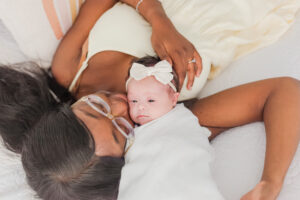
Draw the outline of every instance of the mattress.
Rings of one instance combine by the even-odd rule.
[[[232,129],[225,132],[212,141],[216,156],[212,166],[213,175],[221,192],[226,199],[233,200],[241,199],[239,198],[253,187],[259,180],[262,172],[263,166],[265,147],[265,132],[263,123],[254,123]],[[285,35],[277,42],[271,45],[239,59],[233,63],[220,75],[206,84],[199,97],[204,97],[214,93],[234,86],[253,81],[268,78],[282,76],[290,76],[300,79],[300,40],[298,39],[300,34],[300,14],[298,13],[295,23]],[[0,140],[0,200],[31,200],[35,199],[34,192],[30,189],[26,183],[25,176],[21,165],[19,156],[6,150]],[[288,172],[281,192],[277,200],[300,200],[300,147],[297,152]],[[13,38],[0,21],[0,63],[7,64],[28,60],[25,55],[21,52]]]

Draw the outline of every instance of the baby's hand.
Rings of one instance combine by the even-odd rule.
[[[242,197],[241,200],[275,200],[278,195],[279,194],[281,189],[281,185],[280,184],[276,184],[266,181],[260,181],[253,189]]]

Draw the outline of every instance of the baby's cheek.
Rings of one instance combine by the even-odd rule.
[[[155,114],[156,118],[161,116],[167,113],[171,110],[172,110],[172,106],[170,102],[164,102],[162,103],[158,106],[157,106],[155,110],[156,110]]]
[[[129,104],[129,114],[132,120],[136,122],[135,119],[136,121],[136,117],[135,106]]]
[[[158,118],[165,114],[166,112],[165,113],[165,108],[163,107],[155,107],[157,108],[153,108],[151,111],[151,118],[154,119]]]

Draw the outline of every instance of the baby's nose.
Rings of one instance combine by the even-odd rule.
[[[142,110],[146,107],[142,104],[139,104],[138,107],[139,110]]]

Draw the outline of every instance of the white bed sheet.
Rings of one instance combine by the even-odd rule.
[[[213,174],[220,189],[226,199],[232,200],[236,200],[256,185],[259,180],[262,173],[263,167],[265,147],[265,132],[263,123],[255,123],[240,127],[229,130],[222,134],[211,142],[216,152],[216,158],[212,168]],[[214,93],[234,86],[253,81],[268,78],[282,76],[288,76],[300,79],[300,13],[298,13],[295,23],[287,33],[277,42],[270,46],[266,47],[236,61],[214,80],[208,82],[201,93],[200,98]],[[288,172],[281,192],[277,200],[300,200],[300,148],[299,146],[297,152]]]
[[[265,140],[264,127],[262,123],[255,123],[229,130],[217,137],[212,143],[216,153],[216,158],[213,164],[213,173],[219,188],[227,200],[234,200],[239,199],[241,195],[250,190],[258,181],[262,172],[265,147]],[[298,39],[300,34],[300,14],[298,13],[296,21],[290,30],[276,43],[270,46],[255,52],[235,62],[217,78],[207,83],[200,96],[203,97],[216,92],[233,86],[252,81],[271,77],[284,76],[290,76],[300,79],[300,40]],[[1,142],[0,147],[0,200],[34,200],[33,193],[25,183],[25,177],[20,162],[20,158],[12,153],[6,151]],[[279,200],[300,200],[300,148],[298,148],[295,158],[288,172]],[[0,63],[8,64],[27,60],[23,53],[21,52],[13,39],[2,24],[0,19]]]

